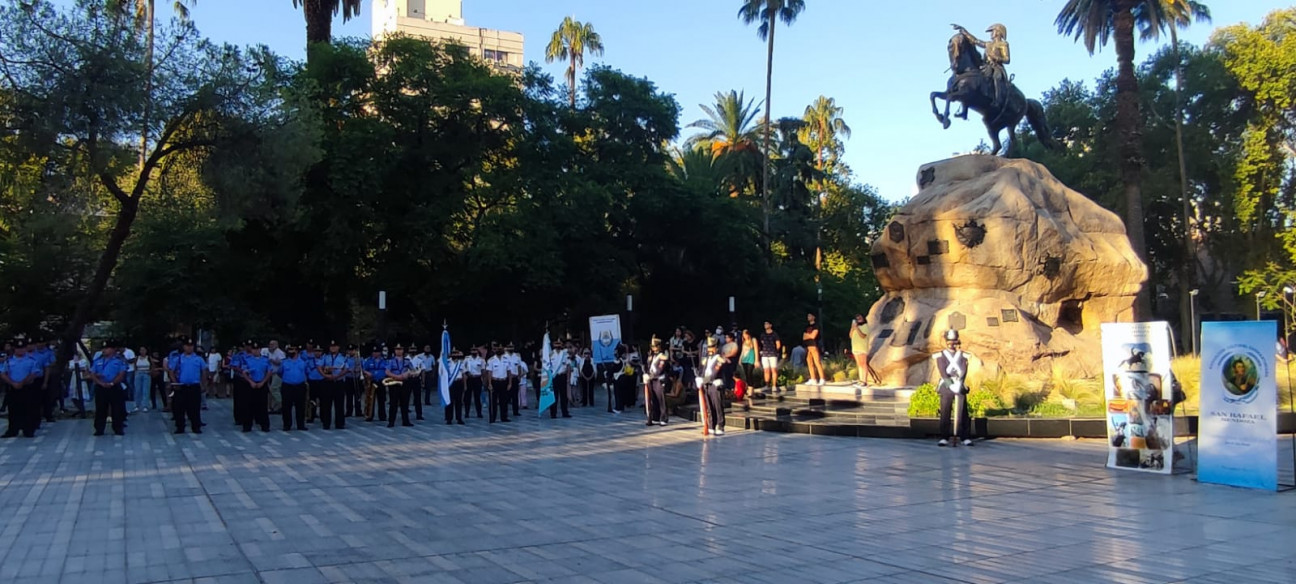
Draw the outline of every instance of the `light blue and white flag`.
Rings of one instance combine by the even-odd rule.
[[[442,401],[444,407],[451,404],[450,387],[452,382],[458,375],[463,365],[463,361],[452,363],[450,356],[452,351],[451,338],[448,329],[444,328],[441,340],[441,352],[438,361],[438,374],[439,388]]]
[[[554,372],[549,353],[551,345],[549,332],[545,332],[540,349],[540,361],[542,365],[540,389],[538,405],[538,414],[542,414],[551,406],[555,403],[556,399],[554,392],[553,383]]]

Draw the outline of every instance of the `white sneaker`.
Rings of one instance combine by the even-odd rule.
[[[938,442],[938,446],[943,447],[948,446],[950,442],[946,439],[942,439]]]
[[[147,412],[150,410],[147,408],[142,408],[142,412],[148,413]]]
[[[722,429],[716,429],[714,433],[719,436],[725,435],[725,431]]]
[[[621,410],[618,410],[614,409],[612,413],[615,415],[617,415],[621,414]]]
[[[660,421],[659,424],[661,426],[665,426],[669,423],[666,421]]]
[[[963,446],[972,446],[973,442],[969,439],[965,439],[961,442]]]

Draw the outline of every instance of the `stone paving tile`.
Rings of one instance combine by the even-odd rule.
[[[432,418],[410,429],[353,421],[345,431],[242,433],[231,424],[228,401],[213,400],[204,435],[172,435],[161,412],[132,416],[126,437],[92,438],[89,421],[62,421],[44,428],[35,440],[0,440],[0,583],[216,584],[606,582],[624,583],[943,582],[1294,582],[1296,573],[1296,500],[1289,494],[1260,493],[1197,483],[1188,476],[1163,477],[1107,471],[1101,442],[989,441],[970,449],[938,449],[928,442],[847,439],[734,431],[724,437],[703,439],[695,423],[647,430],[635,416],[609,417],[600,408],[576,409],[572,420],[549,420],[529,411],[510,424],[445,426]]]

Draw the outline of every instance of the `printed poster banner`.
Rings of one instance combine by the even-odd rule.
[[[1243,321],[1239,322],[1203,322],[1201,372],[1198,481],[1270,490],[1277,490],[1277,394],[1274,347],[1278,323],[1271,321]]]
[[[622,341],[620,320],[618,315],[607,315],[590,317],[590,334],[593,363],[598,364],[614,363],[616,359],[616,349]]]
[[[1173,374],[1171,370],[1172,348],[1170,328],[1166,322],[1106,323],[1101,325],[1103,364],[1109,451],[1107,467],[1164,474],[1172,473],[1174,428],[1173,421]]]

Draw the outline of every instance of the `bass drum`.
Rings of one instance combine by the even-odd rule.
[[[726,358],[736,358],[738,355],[738,344],[735,342],[730,342],[723,345],[721,349],[720,354]]]

